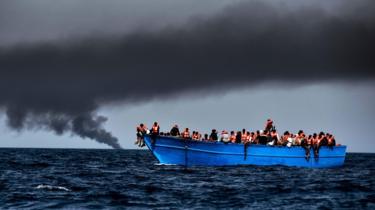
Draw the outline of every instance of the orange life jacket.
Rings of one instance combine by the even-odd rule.
[[[189,138],[190,136],[189,132],[188,131],[184,131],[182,136],[184,137],[182,138]]]
[[[159,132],[158,131],[158,127],[160,126],[153,126],[152,128],[152,132],[155,133]]]
[[[231,135],[230,137],[230,141],[233,143],[235,143],[236,139],[236,135]]]
[[[241,139],[242,141],[246,141],[247,139],[247,134],[246,133],[241,135]]]
[[[192,137],[192,139],[197,140],[198,140],[199,137],[198,134],[193,134]]]
[[[246,141],[249,142],[250,142],[251,136],[249,135],[246,136]]]
[[[335,138],[332,137],[330,138],[328,138],[328,144],[331,145],[333,144],[333,139]]]

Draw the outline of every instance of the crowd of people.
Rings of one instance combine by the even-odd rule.
[[[180,132],[178,125],[174,125],[169,132],[160,132],[160,126],[156,121],[150,130],[143,124],[137,125],[137,141],[134,143],[141,147],[145,146],[143,139],[143,135],[148,134],[155,138],[155,136],[167,136],[198,141],[218,142],[238,144],[257,144],[275,146],[285,146],[289,147],[294,146],[302,146],[306,151],[306,156],[310,156],[309,150],[312,147],[317,157],[321,146],[327,146],[332,147],[336,145],[335,137],[332,134],[323,132],[306,135],[303,130],[299,130],[298,133],[292,133],[286,130],[281,136],[276,130],[272,120],[268,118],[264,130],[258,130],[253,132],[243,129],[240,131],[229,131],[223,130],[220,135],[216,129],[212,129],[211,134],[202,134],[197,131],[191,131],[187,128]]]

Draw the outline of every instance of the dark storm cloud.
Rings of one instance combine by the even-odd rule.
[[[284,83],[305,83],[342,80],[353,81],[373,79],[375,75],[375,61],[374,57],[375,41],[375,1],[341,1],[331,9],[321,8],[318,4],[301,6],[291,8],[279,3],[252,1],[231,6],[211,18],[196,18],[182,26],[165,28],[157,32],[146,32],[138,31],[120,38],[94,38],[77,40],[67,43],[50,43],[4,48],[0,50],[0,104],[6,107],[9,125],[19,130],[25,127],[41,127],[54,130],[58,135],[68,131],[80,136],[91,138],[118,148],[117,139],[102,128],[103,117],[95,115],[95,111],[100,104],[113,101],[131,102],[163,97],[169,97],[196,90],[254,85],[267,81],[274,81]]]

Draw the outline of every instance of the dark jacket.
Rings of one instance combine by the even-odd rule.
[[[180,136],[180,132],[178,128],[177,127],[173,127],[170,131],[171,136]]]
[[[216,132],[212,132],[210,135],[210,139],[216,141],[218,140],[218,136]]]

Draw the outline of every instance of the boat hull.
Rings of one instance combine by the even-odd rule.
[[[279,165],[303,167],[316,168],[325,168],[338,167],[343,165],[345,160],[346,146],[336,146],[332,148],[326,147],[321,147],[319,153],[319,157],[315,158],[312,149],[310,152],[310,158],[306,160],[305,151],[302,147],[298,146],[287,147],[283,146],[251,145],[246,147],[242,144],[234,144],[230,143],[226,144],[219,142],[207,142],[188,140],[177,138],[161,136],[157,137],[153,144],[150,135],[145,135],[145,143],[157,160],[162,164],[172,164],[188,166],[220,166],[243,165]]]

